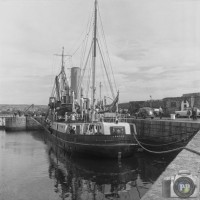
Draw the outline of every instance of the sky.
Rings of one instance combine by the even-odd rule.
[[[120,98],[120,103],[141,100],[149,100],[151,95],[153,99],[161,99],[167,97],[176,97],[186,93],[200,92],[200,0],[98,0],[99,7],[110,58],[113,68],[116,83],[119,90]],[[60,58],[53,55],[61,53],[62,47],[65,46],[65,53],[71,55],[76,48],[86,26],[93,7],[93,0],[0,0],[0,104],[40,104],[44,105],[48,104],[48,99],[51,93],[54,78],[60,69]],[[74,61],[75,65],[79,63]]]

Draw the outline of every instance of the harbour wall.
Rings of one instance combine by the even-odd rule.
[[[196,121],[180,121],[167,119],[163,120],[153,120],[145,119],[147,120],[141,119],[129,119],[128,123],[133,123],[136,125],[137,135],[138,139],[141,140],[148,141],[154,143],[161,143],[159,142],[166,143],[175,142],[177,141],[186,140],[191,137],[195,134],[200,130],[200,124]]]
[[[180,170],[189,170],[195,180],[195,176],[198,180],[200,177],[200,148],[199,150],[200,142],[200,131],[198,131],[198,132],[187,145],[186,148],[181,151],[176,157],[168,166],[165,170],[158,178],[154,183],[147,193],[143,196],[141,200],[156,200],[177,199],[181,199],[179,198],[167,198],[165,197],[170,197],[171,192],[170,191],[169,184],[167,188],[167,186],[162,186],[163,180],[164,178],[168,177],[172,177],[177,174]],[[191,198],[187,198],[191,200],[195,199],[200,199],[199,192],[199,188],[197,185],[197,197]],[[163,195],[163,191],[165,195],[164,197]]]
[[[33,118],[31,117],[22,116],[18,116],[16,117],[9,117],[5,118],[5,130],[10,131],[29,130],[36,130],[43,129],[42,125]]]
[[[5,117],[0,117],[0,129],[5,127]]]
[[[26,118],[25,116],[22,116],[18,117],[10,117],[6,118],[5,123],[5,130],[9,131],[13,131],[26,130]]]
[[[43,129],[43,126],[35,119],[31,117],[26,117],[26,130],[38,130]]]
[[[0,129],[5,129],[6,118],[11,117],[14,115],[8,114],[0,114]]]

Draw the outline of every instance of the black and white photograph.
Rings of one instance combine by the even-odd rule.
[[[200,199],[200,53],[200,0],[0,0],[0,200],[154,200],[177,199]]]

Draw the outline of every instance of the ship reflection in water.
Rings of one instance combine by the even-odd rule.
[[[121,200],[139,200],[146,192],[152,184],[162,172],[169,162],[170,158],[169,157],[157,157],[150,155],[146,155],[143,153],[136,154],[134,157],[123,159],[121,163],[116,160],[107,160],[91,159],[84,157],[70,157],[63,152],[63,150],[51,144],[48,144],[49,148],[48,152],[49,154],[49,177],[55,181],[55,192],[59,193],[59,196],[63,199],[98,200],[106,199]]]

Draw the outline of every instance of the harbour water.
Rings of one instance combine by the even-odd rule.
[[[6,132],[0,129],[0,200],[75,200],[130,199],[139,200],[145,193],[163,171],[170,162],[177,154],[174,154],[157,156],[143,153],[136,153],[132,158],[123,159],[120,163],[116,160],[102,160],[80,157],[71,157],[51,143],[47,139],[44,132],[40,131]]]

